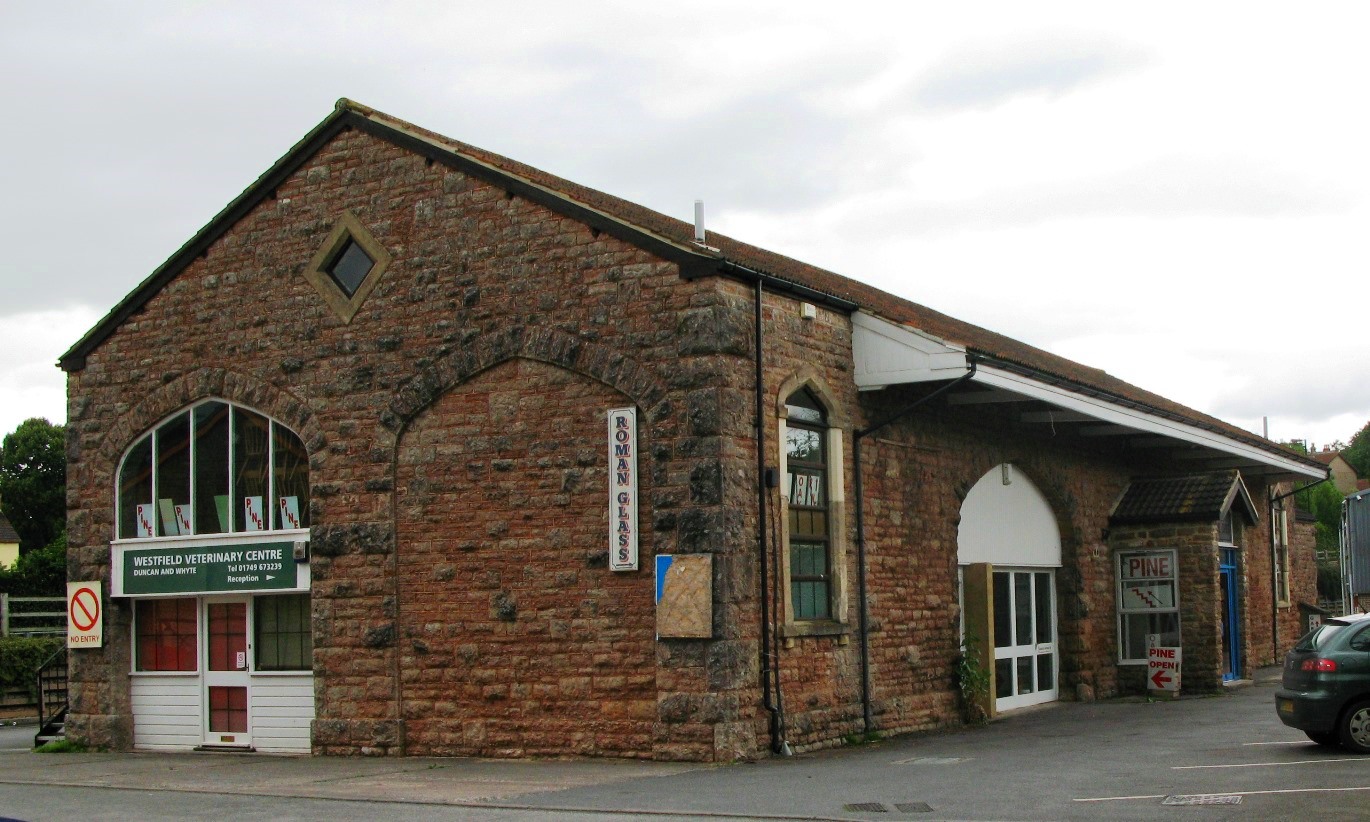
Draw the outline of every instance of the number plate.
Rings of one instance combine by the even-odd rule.
[[[1277,707],[1277,712],[1285,714],[1294,714],[1294,705],[1293,700],[1284,698],[1276,699]]]

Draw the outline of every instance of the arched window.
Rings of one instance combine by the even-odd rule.
[[[249,409],[219,400],[209,400],[185,409],[155,427],[130,448],[119,467],[116,507],[119,538],[126,539],[308,528],[309,522],[309,457],[299,436],[283,425]]]
[[[794,620],[824,620],[832,618],[832,575],[830,541],[830,506],[827,414],[822,405],[808,388],[801,388],[786,400],[788,418],[785,429],[785,438],[789,517],[788,540],[791,605]]]

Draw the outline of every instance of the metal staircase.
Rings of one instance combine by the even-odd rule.
[[[36,675],[38,700],[38,729],[34,739],[35,748],[48,742],[65,738],[65,721],[69,707],[68,684],[67,649],[62,647],[40,666]]]

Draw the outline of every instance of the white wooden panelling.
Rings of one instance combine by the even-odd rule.
[[[853,337],[852,342],[856,386],[863,390],[874,390],[897,384],[954,378],[967,370],[965,352],[905,326],[894,324],[863,312],[852,314]]]
[[[151,750],[186,750],[202,745],[204,724],[202,678],[198,675],[183,677],[140,677],[136,674],[131,677],[131,698],[134,720],[134,744],[136,748]],[[315,717],[313,676],[305,674],[297,676],[252,677],[249,684],[251,735],[254,747],[261,752],[307,754],[310,750],[310,726]]]
[[[181,677],[140,677],[134,674],[131,679],[131,701],[134,723],[134,744],[136,748],[167,750],[192,748],[202,743],[201,680],[199,676]]]
[[[315,717],[313,676],[309,674],[296,676],[253,677],[250,693],[250,710],[253,744],[257,750],[265,752],[306,754],[310,752],[310,726]]]

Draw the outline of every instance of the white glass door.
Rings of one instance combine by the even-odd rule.
[[[1002,570],[996,569],[993,574],[993,603],[994,625],[996,710],[1001,711],[1053,701],[1058,699],[1054,570]]]

